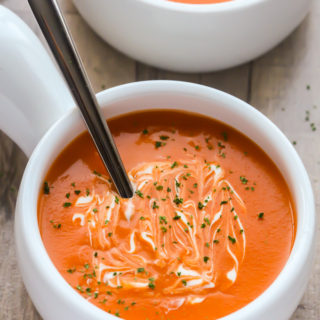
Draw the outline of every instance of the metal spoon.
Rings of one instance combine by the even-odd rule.
[[[83,117],[94,142],[100,154],[100,156],[110,175],[121,197],[125,198],[129,198],[133,196],[133,190],[114,142],[108,127],[99,110],[98,104],[78,53],[73,42],[56,0],[28,0],[30,6],[47,41],[57,61]]]

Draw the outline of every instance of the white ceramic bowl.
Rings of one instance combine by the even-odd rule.
[[[0,104],[11,107],[6,109],[9,116],[4,120],[0,116],[0,129],[14,123],[18,133],[15,138],[22,148],[29,154],[42,133],[37,130],[37,123],[41,121],[42,126],[51,126],[34,149],[25,171],[18,195],[15,220],[15,235],[19,267],[26,287],[36,307],[45,320],[58,320],[118,319],[91,304],[76,292],[62,277],[52,263],[42,242],[38,226],[37,213],[37,202],[44,178],[52,162],[63,148],[85,129],[80,113],[73,108],[69,93],[61,84],[61,78],[55,70],[45,52],[29,29],[23,23],[7,10],[0,6]],[[295,309],[303,293],[309,276],[315,249],[315,215],[313,195],[310,182],[302,162],[290,142],[272,122],[248,104],[230,95],[208,87],[184,82],[168,81],[149,81],[129,84],[117,87],[101,92],[97,96],[105,117],[111,117],[132,111],[151,109],[177,109],[196,112],[220,120],[241,131],[255,141],[273,159],[285,178],[292,194],[297,213],[297,226],[296,239],[290,256],[285,266],[273,284],[260,296],[245,307],[225,317],[224,320],[287,320]],[[27,122],[30,134],[24,136],[22,119]],[[15,63],[19,65],[19,73],[15,73],[10,69]],[[35,84],[37,89],[37,94],[28,95]],[[61,117],[52,125],[53,118],[57,115],[58,109]],[[33,82],[28,81],[20,82],[16,76],[25,79],[33,78]],[[46,109],[38,102],[38,93],[41,97]],[[38,113],[37,121],[33,120],[34,114]],[[44,77],[48,78],[46,84],[41,81]],[[58,94],[61,101],[54,100]],[[63,110],[63,103],[68,110]],[[53,85],[48,88],[47,83]],[[30,68],[31,63],[35,68]],[[33,64],[34,58],[37,63]]]
[[[165,0],[73,0],[79,11],[92,28],[105,40],[120,51],[135,59],[160,68],[183,72],[208,72],[228,68],[252,60],[275,46],[293,31],[305,17],[310,7],[312,0],[235,0],[223,3],[203,5],[194,5],[172,2]]]

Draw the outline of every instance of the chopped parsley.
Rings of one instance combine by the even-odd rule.
[[[95,170],[94,169],[93,174],[94,174],[100,177],[101,175],[101,173],[100,173]]]
[[[204,256],[203,259],[205,263],[207,263],[209,259],[209,257],[208,256]]]
[[[198,202],[198,207],[201,211],[205,206],[202,202]]]
[[[159,207],[156,202],[157,201],[154,201],[152,207],[152,209],[158,209]]]
[[[224,141],[228,141],[228,133],[226,132],[222,132],[221,134],[224,140]]]
[[[135,193],[141,198],[144,198],[143,193],[139,190],[138,189]]]
[[[63,204],[63,208],[64,206],[66,208],[71,206],[72,204],[70,202],[66,202]]]
[[[67,272],[71,274],[75,272],[77,270],[74,268],[72,269],[68,269]]]
[[[165,146],[165,143],[164,143],[160,141],[156,141],[155,144],[155,148],[157,149],[163,146]]]
[[[240,176],[240,180],[242,183],[243,184],[247,184],[248,182],[248,178],[247,180],[244,176]]]
[[[155,289],[154,278],[149,278],[148,281],[149,279],[148,287],[151,289]]]
[[[164,234],[165,233],[167,232],[167,228],[163,226],[161,226],[161,230]]]
[[[176,195],[173,201],[178,207],[180,203],[181,205],[183,202],[183,198],[179,198],[178,195]]]
[[[232,237],[229,235],[228,234],[228,238],[233,244],[236,243],[236,239]]]
[[[43,193],[46,194],[50,194],[50,189],[49,185],[47,181],[45,181],[43,187]]]
[[[160,216],[159,219],[160,224],[167,224],[167,220],[165,216]]]
[[[177,161],[173,162],[173,164],[171,166],[172,169],[178,166],[178,162]]]
[[[258,215],[259,220],[260,219],[263,219],[264,217],[264,212],[260,212]]]

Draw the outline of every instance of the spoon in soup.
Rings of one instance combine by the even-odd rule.
[[[67,27],[58,4],[55,0],[28,0],[29,4],[58,64],[76,102],[81,112],[85,122],[102,160],[110,175],[121,197],[130,199],[133,195],[133,189],[124,167],[118,151],[106,122],[101,115],[98,104],[78,53],[73,42],[71,35]]]

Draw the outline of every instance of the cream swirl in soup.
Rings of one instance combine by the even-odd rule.
[[[62,276],[82,297],[105,311],[125,319],[136,320],[169,319],[173,320],[218,319],[242,307],[260,295],[275,279],[288,259],[294,241],[295,217],[290,194],[283,178],[274,164],[260,148],[239,132],[219,122],[199,115],[166,110],[168,111],[149,111],[125,115],[108,121],[135,192],[133,199],[120,199],[87,132],[82,134],[63,150],[51,167],[44,181],[44,187],[39,197],[39,225],[43,241],[50,257]]]

